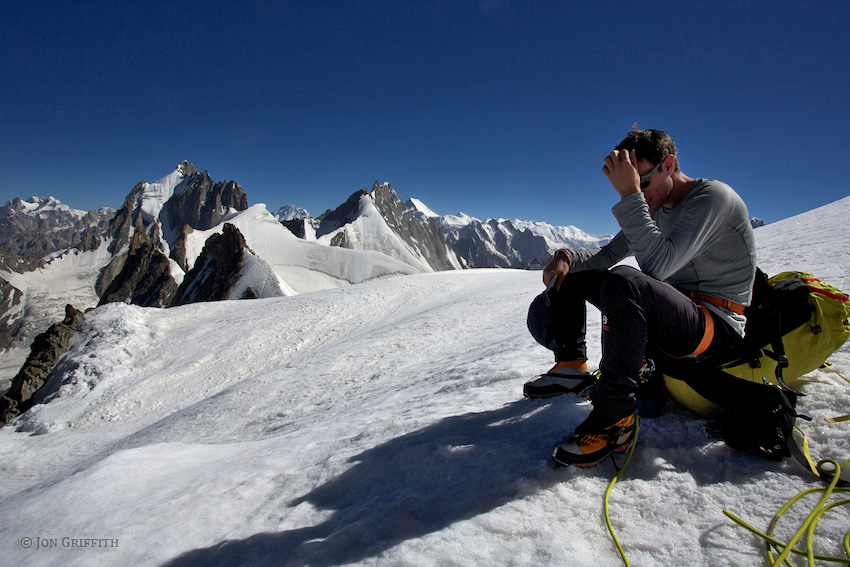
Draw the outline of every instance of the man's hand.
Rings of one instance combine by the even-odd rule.
[[[556,279],[555,284],[556,290],[559,290],[563,282],[563,277],[569,273],[570,265],[568,259],[565,255],[557,254],[554,258],[543,271],[543,283],[548,289],[553,279]]]
[[[640,178],[637,167],[637,159],[634,150],[613,150],[604,160],[603,172],[622,199],[636,193],[640,193]]]

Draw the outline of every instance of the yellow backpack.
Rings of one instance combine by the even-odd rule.
[[[783,272],[767,279],[759,270],[756,280],[752,305],[747,308],[747,341],[751,348],[740,357],[719,366],[724,373],[744,380],[761,384],[767,382],[791,389],[801,376],[823,366],[829,356],[844,344],[850,336],[850,297],[834,286],[806,272],[794,271]],[[673,377],[665,373],[664,380],[671,397],[683,405],[702,415],[715,415],[721,407],[705,398],[688,385],[686,377]]]

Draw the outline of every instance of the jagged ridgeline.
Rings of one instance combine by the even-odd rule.
[[[82,310],[116,301],[151,307],[163,307],[210,300],[277,297],[355,284],[379,277],[475,267],[539,267],[560,246],[586,247],[604,244],[609,237],[593,238],[572,227],[553,227],[547,223],[499,220],[480,221],[466,215],[438,216],[414,198],[405,203],[388,183],[375,182],[370,190],[359,189],[340,206],[313,219],[304,209],[288,205],[272,216],[263,204],[250,206],[247,195],[236,181],[214,181],[210,174],[185,161],[157,182],[142,181],[131,189],[119,210],[76,211],[51,198],[13,199],[0,209],[0,292],[7,308],[0,318],[0,348],[26,349],[34,337],[63,317],[66,303]]]
[[[183,161],[172,174],[156,183],[141,182],[134,187],[111,222],[105,236],[109,242],[108,250],[112,258],[99,275],[95,288],[101,304],[118,301],[148,306],[164,307],[170,304],[185,274],[191,267],[186,256],[186,237],[194,231],[211,229],[219,224],[225,216],[248,209],[248,198],[239,184],[233,181],[214,183],[207,171],[199,172],[194,165]]]
[[[414,198],[404,203],[389,184],[375,181],[370,191],[363,189],[351,195],[345,203],[336,209],[327,211],[318,218],[312,218],[302,209],[292,206],[281,208],[276,217],[297,237],[308,240],[317,240],[334,246],[378,250],[399,255],[399,249],[387,245],[396,237],[402,246],[436,270],[467,268],[540,268],[559,247],[590,248],[604,245],[612,235],[592,236],[572,226],[558,227],[545,222],[493,219],[482,221],[467,215],[438,215]]]

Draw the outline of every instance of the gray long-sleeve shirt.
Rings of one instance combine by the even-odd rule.
[[[651,214],[643,194],[639,192],[622,200],[611,209],[622,230],[603,248],[584,250],[571,250],[572,258],[571,271],[607,269],[633,253],[642,271],[685,291],[694,291],[746,305],[750,302],[756,266],[755,241],[746,206],[741,198],[726,184],[716,180],[696,179],[683,199],[672,209],[662,208]],[[728,310],[708,305],[742,334],[746,318]]]

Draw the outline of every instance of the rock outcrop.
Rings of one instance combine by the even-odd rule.
[[[111,302],[122,302],[151,307],[164,307],[169,305],[178,287],[171,273],[170,261],[144,231],[136,231],[130,243],[130,248],[126,255],[116,257],[102,273],[100,281],[104,281],[104,274],[108,272],[114,276],[101,294],[99,306]]]
[[[249,248],[241,232],[233,224],[225,223],[221,234],[213,234],[207,239],[203,249],[194,266],[185,276],[173,299],[172,306],[202,301],[214,301],[230,299],[252,299],[260,297],[271,297],[284,295],[277,278],[272,269]]]
[[[232,210],[241,211],[248,208],[248,199],[240,185],[233,181],[213,183],[208,171],[201,173],[195,173],[176,189],[174,195],[164,204],[161,216],[166,225],[181,233],[185,225],[197,230],[207,230],[219,224],[226,214]]]
[[[12,344],[14,338],[23,324],[24,311],[23,298],[23,293],[5,280],[0,277],[0,303],[6,307],[4,312],[0,318],[0,348],[5,348]]]
[[[50,326],[47,330],[36,337],[32,344],[30,354],[19,372],[12,381],[11,386],[0,400],[0,419],[4,425],[31,407],[34,401],[34,396],[39,389],[43,387],[60,358],[68,349],[76,330],[84,318],[83,314],[70,305],[66,305],[65,320]]]

